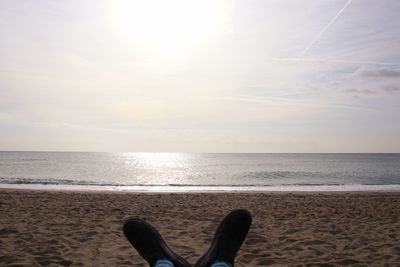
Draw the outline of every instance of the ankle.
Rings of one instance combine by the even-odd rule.
[[[165,259],[161,260],[157,260],[157,261],[154,266],[155,267],[174,267],[174,265],[171,261],[167,260],[163,260]]]
[[[229,263],[224,261],[217,261],[210,266],[212,267],[232,267],[232,264]]]

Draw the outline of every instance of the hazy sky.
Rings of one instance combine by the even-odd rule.
[[[400,152],[400,0],[337,0],[187,1],[111,1],[91,0],[39,1],[0,0],[0,150],[137,151],[232,152]]]

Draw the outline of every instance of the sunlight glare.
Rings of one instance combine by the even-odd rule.
[[[113,23],[116,28],[115,30],[119,32],[133,44],[133,48],[138,51],[140,55],[149,58],[155,58],[162,61],[169,60],[183,60],[199,48],[214,40],[229,27],[229,16],[230,8],[229,1],[216,1],[206,0],[202,1],[182,0],[172,0],[168,1],[158,0],[151,0],[147,1],[121,1],[113,2],[112,6],[114,11],[111,14]]]

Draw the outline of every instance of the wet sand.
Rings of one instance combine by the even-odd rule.
[[[0,266],[147,266],[122,234],[122,223],[127,217],[134,216],[145,218],[157,228],[174,251],[180,254],[192,263],[208,248],[216,227],[224,214],[235,208],[247,208],[253,215],[253,224],[246,241],[237,257],[236,266],[400,266],[400,193],[202,193],[180,194],[98,193],[75,192],[13,190],[1,189],[0,194]]]

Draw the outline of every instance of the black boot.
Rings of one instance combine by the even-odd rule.
[[[123,230],[125,235],[129,241],[142,257],[148,262],[151,267],[154,266],[157,260],[165,259],[171,261],[175,267],[190,267],[191,265],[184,259],[173,252],[167,245],[161,236],[155,228],[145,221],[140,219],[132,218],[126,221],[124,225]]]
[[[216,261],[224,261],[229,263],[234,267],[234,259],[237,253],[245,239],[250,227],[252,219],[251,220],[251,215],[247,210],[239,209],[240,210],[235,210],[228,214],[222,221],[218,227],[211,245],[207,252],[196,262],[195,267],[209,267]]]

